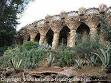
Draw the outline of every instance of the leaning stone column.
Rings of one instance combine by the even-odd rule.
[[[38,30],[33,26],[35,25],[30,25],[27,29],[30,36],[30,41],[34,42],[35,40],[36,34],[37,36]]]
[[[58,47],[59,41],[59,35],[62,28],[62,24],[61,17],[59,16],[54,16],[50,18],[50,23],[49,21],[50,25],[50,26],[52,30],[54,33],[52,45],[52,49],[56,49]]]
[[[23,42],[27,42],[28,40],[28,38],[24,37],[23,40]]]
[[[71,30],[70,33],[69,43],[69,47],[74,47],[75,45],[75,40],[76,34],[76,30]]]
[[[75,45],[76,39],[75,41],[76,37],[76,30],[79,26],[80,25],[79,18],[80,17],[71,16],[75,13],[73,12],[71,13],[69,13],[66,17],[65,22],[68,27],[70,30],[68,44],[67,43],[68,47],[74,47]]]
[[[52,49],[56,49],[58,47],[59,41],[59,33],[61,32],[54,32],[53,40],[52,45]]]
[[[34,33],[30,34],[30,41],[34,42],[35,40],[35,36],[36,38],[37,33]]]
[[[90,40],[93,41],[97,41],[98,36],[97,32],[97,28],[100,18],[101,17],[93,15],[91,16],[87,16],[86,24],[89,26],[90,30]]]
[[[40,45],[45,45],[46,43],[46,35],[49,29],[49,24],[44,20],[42,20],[38,22],[38,30],[40,34],[39,46]]]
[[[40,35],[39,45],[44,45],[45,43],[46,37],[45,33],[44,35]]]
[[[92,41],[96,41],[98,36],[97,34],[97,30],[96,26],[92,26],[91,28],[90,26],[90,40]]]

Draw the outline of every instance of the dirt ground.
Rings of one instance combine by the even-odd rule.
[[[57,83],[66,81],[69,81],[65,83],[71,83],[69,82],[74,83],[71,81],[90,81],[87,83],[90,83],[92,81],[106,81],[106,80],[110,82],[106,82],[109,83],[111,83],[110,80],[111,80],[111,73],[106,73],[103,69],[102,71],[101,67],[90,67],[86,66],[81,69],[79,69],[72,67],[63,67],[65,68],[57,67],[42,67],[34,69],[23,69],[25,70],[20,69],[16,69],[16,70],[12,68],[6,69],[0,69],[0,78],[2,78],[4,79],[0,81],[6,81],[10,82],[9,79],[14,78],[18,78],[14,80],[10,83],[15,83],[17,80],[17,82],[22,81],[23,83],[23,81],[27,83],[32,83],[29,81],[32,81],[36,83],[48,83],[46,82],[51,81],[52,83],[56,83],[52,81],[57,81]],[[105,82],[101,82],[103,83]],[[41,81],[43,82],[40,82]]]

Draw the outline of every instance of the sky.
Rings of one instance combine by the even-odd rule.
[[[18,21],[21,23],[17,26],[16,30],[17,28],[17,32],[19,30],[24,26],[38,20],[46,18],[44,17],[48,15],[53,15],[60,14],[60,12],[64,11],[68,12],[66,11],[75,11],[79,9],[81,7],[89,8],[93,7],[97,7],[101,4],[106,4],[108,7],[111,6],[111,0],[34,0],[34,1],[29,3],[27,7],[24,11],[20,16],[21,17]]]

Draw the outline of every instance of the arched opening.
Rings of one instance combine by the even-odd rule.
[[[89,39],[90,28],[84,23],[82,21],[80,25],[77,29],[76,32],[76,44],[77,44],[88,41]]]
[[[30,41],[30,35],[28,35],[28,37],[27,41]]]
[[[16,39],[16,43],[22,45],[23,43],[23,39],[24,41],[23,36],[18,36]]]
[[[100,22],[97,26],[97,34],[99,35],[101,31],[101,27]]]
[[[46,40],[48,44],[48,45],[52,46],[53,37],[54,33],[50,28],[46,35]]]
[[[66,26],[64,26],[60,32],[59,43],[59,44],[66,45],[67,45],[68,42],[67,42],[69,35],[70,29]]]
[[[36,37],[35,38],[35,42],[39,42],[40,38],[40,33],[37,33]]]

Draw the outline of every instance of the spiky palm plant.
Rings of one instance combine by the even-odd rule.
[[[51,53],[50,53],[47,59],[48,63],[48,67],[50,67],[54,61],[55,58],[53,57]]]
[[[110,46],[107,46],[109,47],[105,50],[106,49],[99,49],[99,52],[97,53],[92,53],[95,54],[98,58],[99,56],[99,60],[100,59],[102,63],[102,67],[104,68],[108,67],[108,66],[110,62],[110,56],[111,58],[110,51]]]

